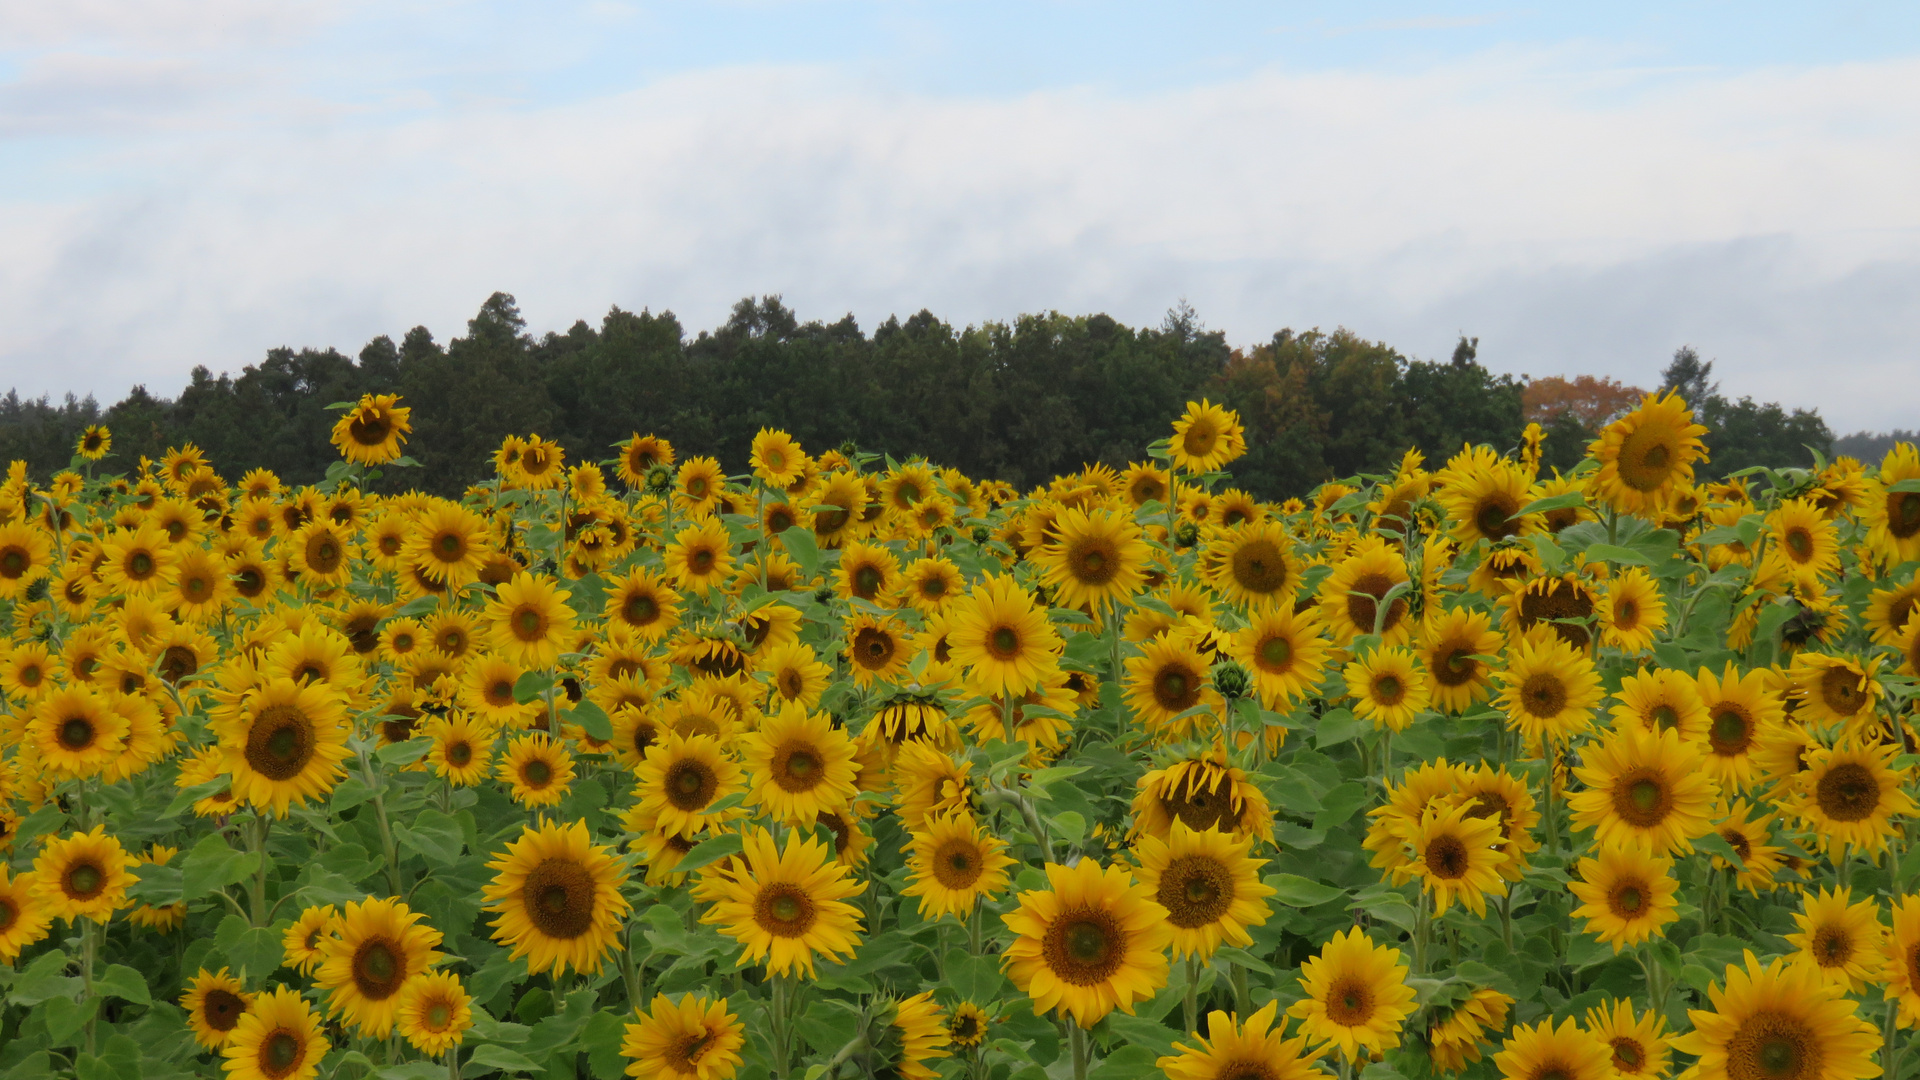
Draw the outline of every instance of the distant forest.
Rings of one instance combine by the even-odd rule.
[[[609,458],[614,444],[637,432],[666,436],[681,455],[713,454],[731,471],[745,471],[750,439],[762,427],[785,428],[812,451],[848,443],[900,457],[915,455],[1025,487],[1089,463],[1138,461],[1188,400],[1205,396],[1239,410],[1248,428],[1249,454],[1231,468],[1237,484],[1266,499],[1298,494],[1329,478],[1391,470],[1407,446],[1418,446],[1434,466],[1468,442],[1514,446],[1529,414],[1548,426],[1547,463],[1570,468],[1604,416],[1569,407],[1546,416],[1538,399],[1522,404],[1526,383],[1485,370],[1465,337],[1448,360],[1418,360],[1350,333],[1282,330],[1256,348],[1234,349],[1182,304],[1155,328],[1131,328],[1105,315],[1033,314],[959,329],[926,311],[863,331],[850,315],[834,323],[802,322],[774,296],[739,301],[725,326],[690,337],[671,312],[610,310],[597,328],[581,320],[564,333],[530,336],[512,296],[496,292],[458,336],[442,345],[425,327],[371,341],[353,358],[334,350],[279,348],[235,376],[198,367],[176,398],[157,397],[141,385],[104,410],[93,400],[0,398],[0,462],[23,457],[40,477],[67,466],[80,431],[91,422],[110,425],[117,469],[192,441],[231,479],[262,466],[295,484],[318,480],[332,459],[329,404],[371,393],[399,393],[413,410],[409,453],[423,468],[391,471],[385,481],[451,495],[490,475],[489,454],[507,433],[537,433],[563,442],[570,462]],[[1817,413],[1722,397],[1693,350],[1681,349],[1665,373],[1666,385],[1681,387],[1711,431],[1712,474],[1750,466],[1811,463],[1809,448],[1873,456],[1874,435],[1837,441]]]

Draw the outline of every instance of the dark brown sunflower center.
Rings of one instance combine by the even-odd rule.
[[[223,988],[215,988],[208,991],[203,998],[203,1020],[210,1029],[223,1032],[232,1030],[246,1010],[245,1002],[237,995]]]
[[[1430,666],[1432,676],[1441,686],[1454,687],[1466,685],[1474,680],[1479,670],[1479,662],[1475,660],[1472,644],[1464,642],[1445,642],[1435,651]]]
[[[1519,621],[1523,630],[1530,629],[1543,620],[1549,622],[1561,639],[1578,649],[1584,649],[1590,641],[1590,634],[1581,621],[1590,618],[1594,611],[1593,597],[1585,588],[1561,578],[1549,578],[1529,585],[1521,595]]]
[[[1165,664],[1155,673],[1151,686],[1156,703],[1164,710],[1177,714],[1195,706],[1199,701],[1202,690],[1202,682],[1198,672],[1182,663],[1176,661]]]
[[[1201,417],[1195,419],[1182,436],[1182,449],[1189,456],[1203,458],[1211,454],[1220,436],[1220,432],[1209,418]]]
[[[936,851],[930,865],[936,880],[946,888],[956,890],[970,890],[979,879],[984,869],[979,848],[970,838],[954,837],[943,843]]]
[[[1638,1072],[1646,1060],[1645,1052],[1636,1040],[1625,1037],[1618,1037],[1611,1040],[1610,1044],[1613,1059],[1616,1069],[1628,1073]]]
[[[1880,805],[1880,787],[1873,773],[1860,763],[1846,762],[1829,769],[1816,785],[1816,800],[1827,817],[1844,822],[1856,822],[1872,816]]]
[[[1018,656],[1020,651],[1020,638],[1016,630],[1007,626],[997,626],[986,637],[988,650],[996,660],[1009,660]]]
[[[1272,594],[1289,585],[1288,565],[1284,554],[1272,540],[1262,537],[1241,545],[1232,553],[1231,564],[1232,577],[1238,586],[1248,592],[1263,596]]]
[[[541,862],[528,873],[522,889],[523,906],[528,919],[538,930],[549,937],[569,939],[579,937],[592,927],[596,906],[596,882],[588,869],[572,858],[557,855]]]
[[[1519,508],[1518,501],[1503,491],[1484,495],[1474,513],[1474,520],[1479,532],[1491,539],[1500,540],[1517,532],[1521,523],[1513,519],[1513,515]]]
[[[1110,583],[1121,570],[1121,560],[1116,546],[1104,536],[1080,539],[1069,548],[1066,561],[1070,573],[1080,584],[1097,588]]]
[[[1196,786],[1182,794],[1164,796],[1159,800],[1163,811],[1198,832],[1212,828],[1228,829],[1237,822],[1237,816],[1233,811],[1228,793],[1223,790],[1210,791]]]
[[[1726,1072],[1731,1080],[1800,1080],[1825,1075],[1825,1045],[1822,1037],[1797,1018],[1772,1010],[1759,1010],[1748,1016],[1733,1033],[1726,1046]]]
[[[807,894],[793,885],[777,883],[763,888],[755,902],[754,914],[756,922],[772,936],[791,938],[803,936],[816,920],[816,906]]]
[[[1126,931],[1110,913],[1100,909],[1084,908],[1063,913],[1048,927],[1042,943],[1043,958],[1049,970],[1059,979],[1073,986],[1088,986],[1103,982],[1119,968],[1125,959],[1127,942]]]
[[[1752,731],[1749,720],[1743,710],[1723,704],[1713,715],[1709,735],[1710,746],[1715,753],[1724,756],[1737,756],[1745,752],[1751,743]]]
[[[1335,980],[1328,988],[1324,1002],[1327,1017],[1332,1023],[1349,1027],[1366,1025],[1372,1018],[1375,1011],[1374,995],[1371,987],[1361,979],[1353,976],[1345,976]]]
[[[1854,948],[1851,937],[1842,927],[1828,926],[1820,929],[1813,937],[1810,950],[1816,961],[1822,967],[1843,966],[1853,954]]]
[[[892,635],[883,630],[873,627],[862,627],[854,636],[852,655],[855,662],[870,671],[884,669],[891,660],[896,650],[896,644]]]
[[[271,1080],[278,1080],[292,1073],[301,1061],[304,1042],[298,1033],[284,1028],[273,1030],[260,1044],[259,1059],[261,1070]]]
[[[1647,891],[1645,883],[1637,880],[1617,882],[1609,895],[1609,906],[1616,917],[1629,920],[1637,918],[1642,915],[1647,903]]]
[[[622,615],[625,621],[631,625],[639,627],[647,626],[656,620],[660,614],[659,604],[653,596],[642,593],[628,595],[622,608]]]
[[[684,759],[674,762],[667,771],[665,788],[668,800],[681,811],[692,812],[703,809],[711,802],[718,787],[718,777],[703,761]]]
[[[1868,697],[1861,687],[1863,679],[1859,672],[1848,667],[1829,667],[1822,673],[1819,685],[1820,694],[1825,705],[1835,713],[1842,716],[1851,716],[1859,711],[1866,703]]]
[[[523,782],[528,786],[536,789],[543,788],[552,783],[555,771],[547,761],[535,758],[524,763],[521,772]]]
[[[1360,576],[1353,584],[1346,598],[1347,613],[1351,621],[1364,633],[1371,633],[1375,625],[1379,602],[1397,583],[1384,572],[1372,572]],[[1397,626],[1407,607],[1406,597],[1398,597],[1393,601],[1380,621],[1380,628],[1383,633],[1393,630]]]
[[[1282,672],[1290,669],[1294,653],[1293,643],[1286,637],[1279,634],[1261,641],[1256,651],[1260,667],[1271,671]]]
[[[1406,689],[1400,678],[1393,674],[1380,674],[1373,680],[1372,689],[1376,704],[1387,707],[1397,706],[1406,697]]]
[[[809,791],[825,780],[822,758],[818,748],[809,741],[795,740],[784,744],[777,749],[773,758],[775,783],[788,792]]]
[[[1630,433],[1622,443],[1619,453],[1617,469],[1621,481],[1635,490],[1643,493],[1657,490],[1667,482],[1673,470],[1674,448],[1668,445],[1668,435],[1663,431],[1642,427]]]
[[[97,735],[97,730],[93,721],[86,716],[72,716],[61,722],[58,728],[58,738],[63,747],[71,751],[84,750],[93,744]]]
[[[285,781],[299,775],[313,758],[316,741],[315,725],[299,706],[277,703],[262,709],[251,725],[244,754],[250,767],[270,780]]]
[[[471,763],[474,754],[473,747],[467,742],[462,740],[452,742],[446,747],[445,756],[448,762],[457,767],[464,767]]]
[[[1444,880],[1456,880],[1466,876],[1471,866],[1471,858],[1467,847],[1459,837],[1447,833],[1433,839],[1426,849],[1426,861],[1429,874]]]
[[[1540,672],[1532,675],[1523,683],[1519,697],[1522,705],[1532,716],[1548,721],[1558,716],[1567,707],[1568,695],[1566,685],[1558,675],[1551,672]]]
[[[63,891],[71,898],[77,900],[89,900],[100,894],[104,889],[106,877],[101,867],[90,862],[79,862],[68,868],[63,878]]]
[[[360,944],[352,957],[351,968],[352,977],[359,992],[370,1000],[381,1001],[398,992],[406,977],[405,965],[402,961],[405,946],[384,937],[373,937]]]
[[[511,625],[516,638],[524,642],[537,642],[544,638],[547,627],[547,618],[539,609],[529,606],[523,606],[512,612]]]
[[[870,564],[862,564],[857,567],[850,576],[853,594],[860,599],[875,600],[885,580],[882,570],[877,566]]]
[[[1172,859],[1162,874],[1156,898],[1168,911],[1171,924],[1184,929],[1194,929],[1216,923],[1227,913],[1236,896],[1232,874],[1220,859],[1206,855],[1188,855]]]
[[[1630,825],[1639,828],[1652,828],[1664,821],[1672,810],[1672,794],[1669,786],[1662,778],[1648,770],[1641,770],[1618,779],[1613,786],[1611,803],[1615,814]]]

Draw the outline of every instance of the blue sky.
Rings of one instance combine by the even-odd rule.
[[[134,381],[171,394],[194,364],[235,371],[277,344],[342,347],[421,324],[450,337],[492,289],[515,292],[536,331],[622,308],[673,308],[692,329],[716,323],[746,293],[779,292],[806,317],[879,319],[925,307],[959,324],[1050,308],[1152,322],[1182,297],[1239,345],[1288,327],[1344,325],[1418,356],[1445,355],[1458,332],[1481,336],[1483,361],[1516,374],[1609,374],[1644,385],[1683,342],[1717,359],[1724,390],[1819,408],[1840,431],[1920,423],[1920,18],[1920,5],[884,3],[811,2],[511,4],[338,0],[0,0],[0,340],[0,386],[117,398]]]

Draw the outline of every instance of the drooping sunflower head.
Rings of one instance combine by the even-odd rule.
[[[1166,841],[1176,820],[1197,831],[1215,829],[1272,840],[1272,813],[1264,792],[1248,781],[1245,772],[1228,764],[1222,747],[1209,756],[1181,759],[1142,775],[1132,805],[1134,822],[1130,836],[1150,835]]]

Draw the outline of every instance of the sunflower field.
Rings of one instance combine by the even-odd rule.
[[[1237,415],[1198,401],[1126,471],[1095,465],[1026,493],[925,462],[803,446],[763,430],[742,475],[638,433],[604,461],[575,463],[542,437],[510,438],[460,501],[406,492],[409,409],[389,394],[341,403],[325,482],[292,488],[262,469],[230,481],[192,445],[114,473],[110,431],[88,429],[69,468],[39,485],[17,461],[0,487],[0,845],[0,1076],[93,1080],[509,1077],[1040,1080],[1421,1080],[1453,1076],[1518,1080],[1828,1080],[1920,1074],[1920,845],[1914,844],[1915,693],[1920,666],[1920,454],[1903,443],[1873,467],[1847,459],[1708,479],[1706,431],[1671,393],[1615,419],[1573,471],[1542,476],[1537,426],[1512,447],[1469,446],[1431,472],[1420,457],[1274,505],[1235,489],[1229,467],[1247,448]]]

